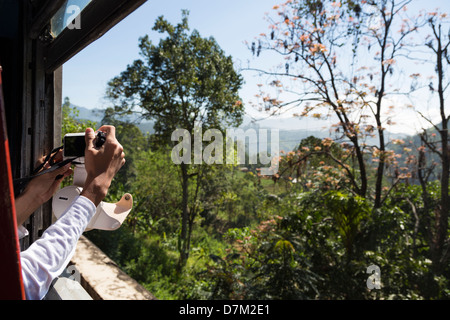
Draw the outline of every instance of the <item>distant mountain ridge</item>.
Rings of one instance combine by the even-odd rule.
[[[70,107],[77,110],[78,114],[77,119],[82,120],[89,120],[100,124],[103,119],[104,115],[104,110],[96,108],[92,109],[71,104]],[[154,133],[153,126],[153,121],[141,121],[141,123],[135,125],[140,128],[143,133],[150,133],[150,134]],[[136,121],[138,117],[129,116],[129,121]]]
[[[270,118],[265,120],[252,122],[249,116],[244,116],[244,124],[240,127],[244,130],[251,129],[259,130],[257,129],[279,129],[279,149],[285,151],[290,151],[297,147],[302,139],[312,136],[323,138],[330,137],[330,128],[320,128],[319,124],[315,129],[307,128],[302,128],[302,121],[296,118]],[[104,110],[96,108],[92,109],[71,104],[71,108],[75,108],[78,112],[77,118],[80,120],[88,120],[101,123],[104,114]],[[151,134],[154,133],[153,126],[153,121],[146,120],[136,124],[142,132]],[[386,135],[388,139],[400,139],[408,136],[405,134],[391,133],[386,131]],[[377,145],[377,139],[373,138],[365,142],[371,145]],[[135,121],[139,119],[135,116],[132,115],[128,117],[130,121]]]
[[[76,109],[78,112],[78,116],[76,117],[80,120],[88,120],[99,123],[103,119],[104,111],[105,110],[97,109],[90,109],[83,107],[77,106],[72,104],[69,106],[73,109]]]

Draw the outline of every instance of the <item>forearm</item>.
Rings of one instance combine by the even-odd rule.
[[[34,211],[35,211],[43,204],[49,200],[59,187],[60,184],[63,179],[72,173],[70,167],[70,163],[51,172],[37,177],[31,180],[24,191],[15,200],[16,206],[17,224],[22,225]]]
[[[16,216],[17,225],[22,225],[34,211],[35,211],[43,204],[41,199],[29,192],[25,192],[15,199]]]
[[[80,194],[93,202],[95,206],[99,205],[106,195],[111,183],[110,179],[107,179],[101,176],[95,177],[97,178],[92,178],[88,176],[85,183],[83,190]]]

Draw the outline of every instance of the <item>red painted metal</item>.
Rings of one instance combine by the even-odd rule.
[[[18,238],[13,185],[8,141],[6,125],[5,110],[3,95],[1,72],[1,65],[0,68],[0,300],[24,300],[25,296],[22,278],[20,259],[20,248]]]

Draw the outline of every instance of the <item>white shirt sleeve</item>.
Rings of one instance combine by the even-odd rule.
[[[78,196],[58,220],[52,225],[46,229],[41,238],[37,240],[26,250],[21,253],[22,278],[27,299],[32,300],[40,300],[46,295],[53,280],[63,272],[73,255],[76,247],[77,242],[91,219],[96,212],[96,208],[92,201],[83,196]]]

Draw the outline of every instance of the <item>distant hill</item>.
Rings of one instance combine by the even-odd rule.
[[[314,136],[320,138],[330,137],[329,128],[322,127],[318,124],[314,129],[306,128],[303,122],[297,118],[279,118],[275,117],[266,119],[261,121],[251,122],[250,117],[244,115],[244,120],[241,128],[245,130],[251,128],[256,130],[260,129],[279,129],[279,144],[280,150],[286,151],[291,151],[297,146],[298,146],[301,140],[310,136]],[[91,109],[80,106],[72,105],[70,106],[78,111],[78,119],[83,120],[88,120],[100,123],[103,118],[104,110],[100,109]],[[153,121],[142,121],[137,125],[143,133],[154,133],[153,125]],[[387,140],[406,138],[406,134],[401,134],[391,133],[386,131]],[[377,145],[377,139],[371,139],[365,142],[370,145]],[[129,121],[136,121],[138,117],[129,116]]]
[[[71,104],[71,108],[75,108],[78,112],[78,114],[77,118],[80,120],[89,120],[100,124],[104,116],[104,110],[100,109],[91,109],[84,107]],[[153,122],[151,121],[142,121],[141,123],[137,124],[137,127],[139,127],[143,133],[154,133],[153,126]],[[131,121],[137,120],[137,117],[130,116],[129,119]]]
[[[78,116],[76,117],[80,120],[87,120],[95,122],[100,123],[103,118],[104,110],[98,109],[91,109],[71,104],[70,103],[70,107],[78,112]]]

